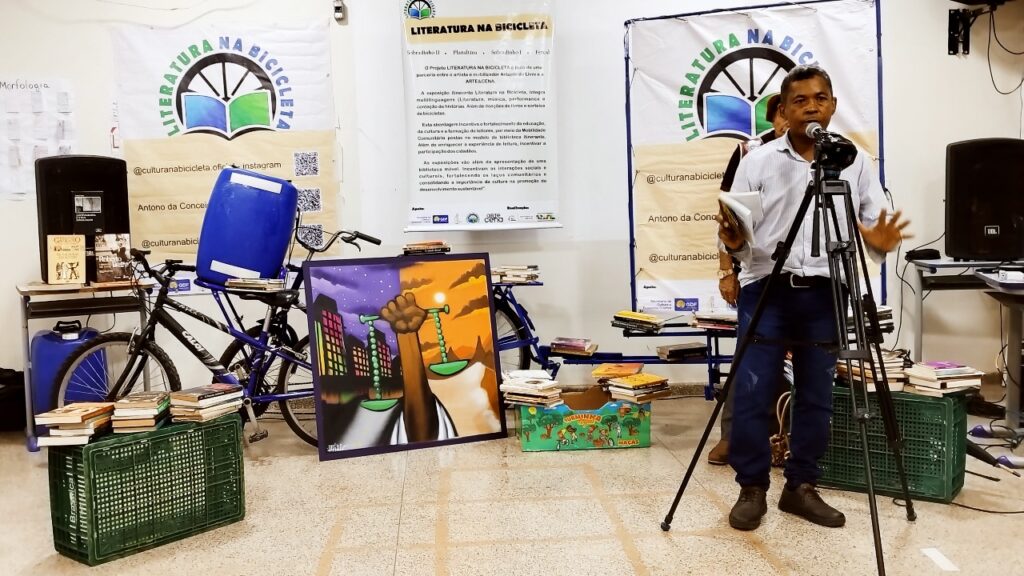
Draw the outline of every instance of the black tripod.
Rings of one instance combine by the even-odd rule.
[[[661,525],[668,532],[675,512],[729,392],[741,361],[749,346],[756,338],[756,330],[773,284],[777,281],[812,201],[814,205],[812,256],[819,256],[820,223],[825,219],[825,243],[829,267],[837,332],[836,342],[819,344],[838,345],[838,359],[845,362],[852,386],[850,397],[852,412],[859,424],[878,575],[885,575],[885,569],[867,434],[868,423],[874,416],[869,413],[868,394],[864,381],[870,374],[874,379],[879,409],[889,446],[893,454],[906,506],[908,520],[915,521],[916,515],[909,493],[902,455],[903,440],[897,422],[884,365],[874,360],[881,357],[882,336],[870,283],[866,283],[866,293],[861,293],[860,272],[867,279],[868,273],[861,236],[854,223],[856,213],[848,182],[838,179],[841,170],[852,164],[857,152],[856,147],[843,137],[821,130],[819,126],[815,133],[814,176],[805,193],[785,241],[779,244],[772,256],[775,264],[758,301],[744,337],[739,341],[729,374],[718,397],[713,411],[669,511]],[[850,338],[844,301],[844,277],[851,304],[854,339]],[[836,208],[836,197],[845,208],[845,224],[841,227]]]

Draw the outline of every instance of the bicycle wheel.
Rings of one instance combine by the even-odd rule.
[[[517,341],[524,340],[530,337],[530,332],[523,320],[517,315],[508,302],[503,299],[494,298],[495,310],[494,318],[497,341],[496,345],[499,351],[499,370],[506,370],[529,369],[531,362],[530,347],[526,345],[511,348],[503,349],[504,345]]]
[[[227,370],[236,376],[243,387],[247,387],[250,370],[250,359],[253,353],[252,347],[241,340],[236,339],[231,342],[221,355],[219,361]],[[256,394],[261,395],[271,393],[278,384],[277,374],[283,362],[281,358],[275,356],[270,365],[263,367]],[[252,407],[257,418],[261,416],[269,409],[270,403],[254,403]],[[246,330],[246,334],[253,338],[258,338],[262,330],[262,326],[256,325]],[[240,411],[244,420],[248,421],[248,414],[246,410]],[[280,340],[280,335],[271,337]]]
[[[318,445],[317,425],[316,421],[315,408],[316,401],[312,373],[309,369],[290,361],[285,361],[280,369],[279,376],[278,390],[282,393],[297,392],[309,392],[307,396],[279,402],[279,407],[285,420],[295,434],[308,443],[314,446]],[[301,357],[310,358],[309,349],[309,337],[304,335],[299,341],[293,350]]]
[[[134,335],[129,333],[109,333],[89,340],[74,350],[57,371],[56,385],[53,392],[53,405],[60,407],[66,403],[82,401],[104,401],[111,388],[124,372],[133,378],[122,390],[122,397],[133,391],[146,389],[156,391],[177,391],[181,388],[179,375],[167,354],[155,342],[143,340],[141,353],[130,366],[129,345]]]

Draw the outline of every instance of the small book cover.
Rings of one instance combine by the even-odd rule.
[[[551,347],[572,348],[581,350],[585,350],[591,345],[591,340],[586,338],[556,337],[551,343]]]
[[[47,284],[85,284],[86,255],[84,235],[47,235]]]
[[[636,374],[642,371],[644,364],[640,363],[603,363],[592,371],[593,378],[614,378],[627,376]]]
[[[82,435],[66,436],[51,436],[50,435],[37,437],[37,446],[41,447],[54,446],[64,446],[85,445],[89,443],[91,436]]]
[[[36,415],[35,419],[36,425],[73,424],[78,424],[95,417],[113,411],[114,407],[113,403],[103,402],[78,402],[65,405],[65,406]]]
[[[240,397],[243,389],[240,385],[221,383],[212,384],[191,388],[171,393],[172,404],[177,405],[193,405],[200,404],[213,399],[219,399],[212,401],[228,400],[224,396]]]
[[[667,382],[667,377],[642,372],[632,375],[616,378],[609,380],[609,384],[622,387],[635,389],[655,386],[663,384]]]
[[[117,282],[131,280],[132,276],[131,258],[129,253],[130,245],[128,234],[97,234],[94,239],[97,272],[96,281],[101,283],[108,282]]]
[[[130,409],[155,409],[168,402],[168,393],[157,391],[139,391],[130,394],[120,399],[114,404],[115,410]]]

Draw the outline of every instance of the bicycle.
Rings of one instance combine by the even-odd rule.
[[[508,283],[492,283],[492,292],[494,303],[494,316],[495,332],[497,340],[496,345],[499,355],[499,364],[502,370],[528,370],[532,362],[537,363],[554,377],[557,373],[560,363],[549,360],[539,345],[539,338],[534,334],[535,326],[527,310],[515,297],[513,291],[513,286],[537,286],[541,283],[522,284]]]
[[[211,288],[227,324],[222,323],[167,296],[175,273],[182,271],[195,272],[195,266],[185,265],[179,260],[166,260],[163,266],[151,267],[146,258],[150,251],[131,249],[132,258],[160,287],[146,324],[138,331],[106,334],[88,341],[74,351],[59,368],[54,391],[54,405],[63,406],[67,401],[98,400],[114,401],[128,394],[139,385],[148,390],[178,391],[181,387],[180,379],[171,359],[155,341],[156,326],[163,326],[212,372],[214,382],[241,384],[244,388],[242,413],[256,428],[249,438],[252,443],[267,437],[268,433],[259,426],[257,419],[272,403],[277,403],[289,427],[307,443],[317,446],[315,422],[309,430],[313,401],[312,373],[308,352],[309,336],[298,339],[287,323],[287,313],[300,303],[298,290],[262,291],[237,290],[217,285],[199,284]],[[242,360],[227,363],[235,372],[216,359],[165,309],[177,310],[235,338],[221,356],[230,360],[241,352]],[[240,330],[242,320],[230,299],[231,295],[264,303],[269,307],[256,335],[254,329]],[[380,245],[380,240],[359,232],[342,230],[335,233],[322,247],[315,248],[302,244],[310,251],[307,260],[316,252],[326,251],[337,239],[358,247],[358,239]],[[277,381],[273,386],[267,381],[276,371]],[[143,290],[136,290],[139,298],[146,298]],[[279,358],[281,364],[272,369]],[[300,285],[298,277],[293,285]]]

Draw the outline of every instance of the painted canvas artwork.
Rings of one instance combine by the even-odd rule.
[[[505,437],[505,422],[499,401],[487,254],[465,254],[309,262],[305,274],[321,460],[450,443]]]

